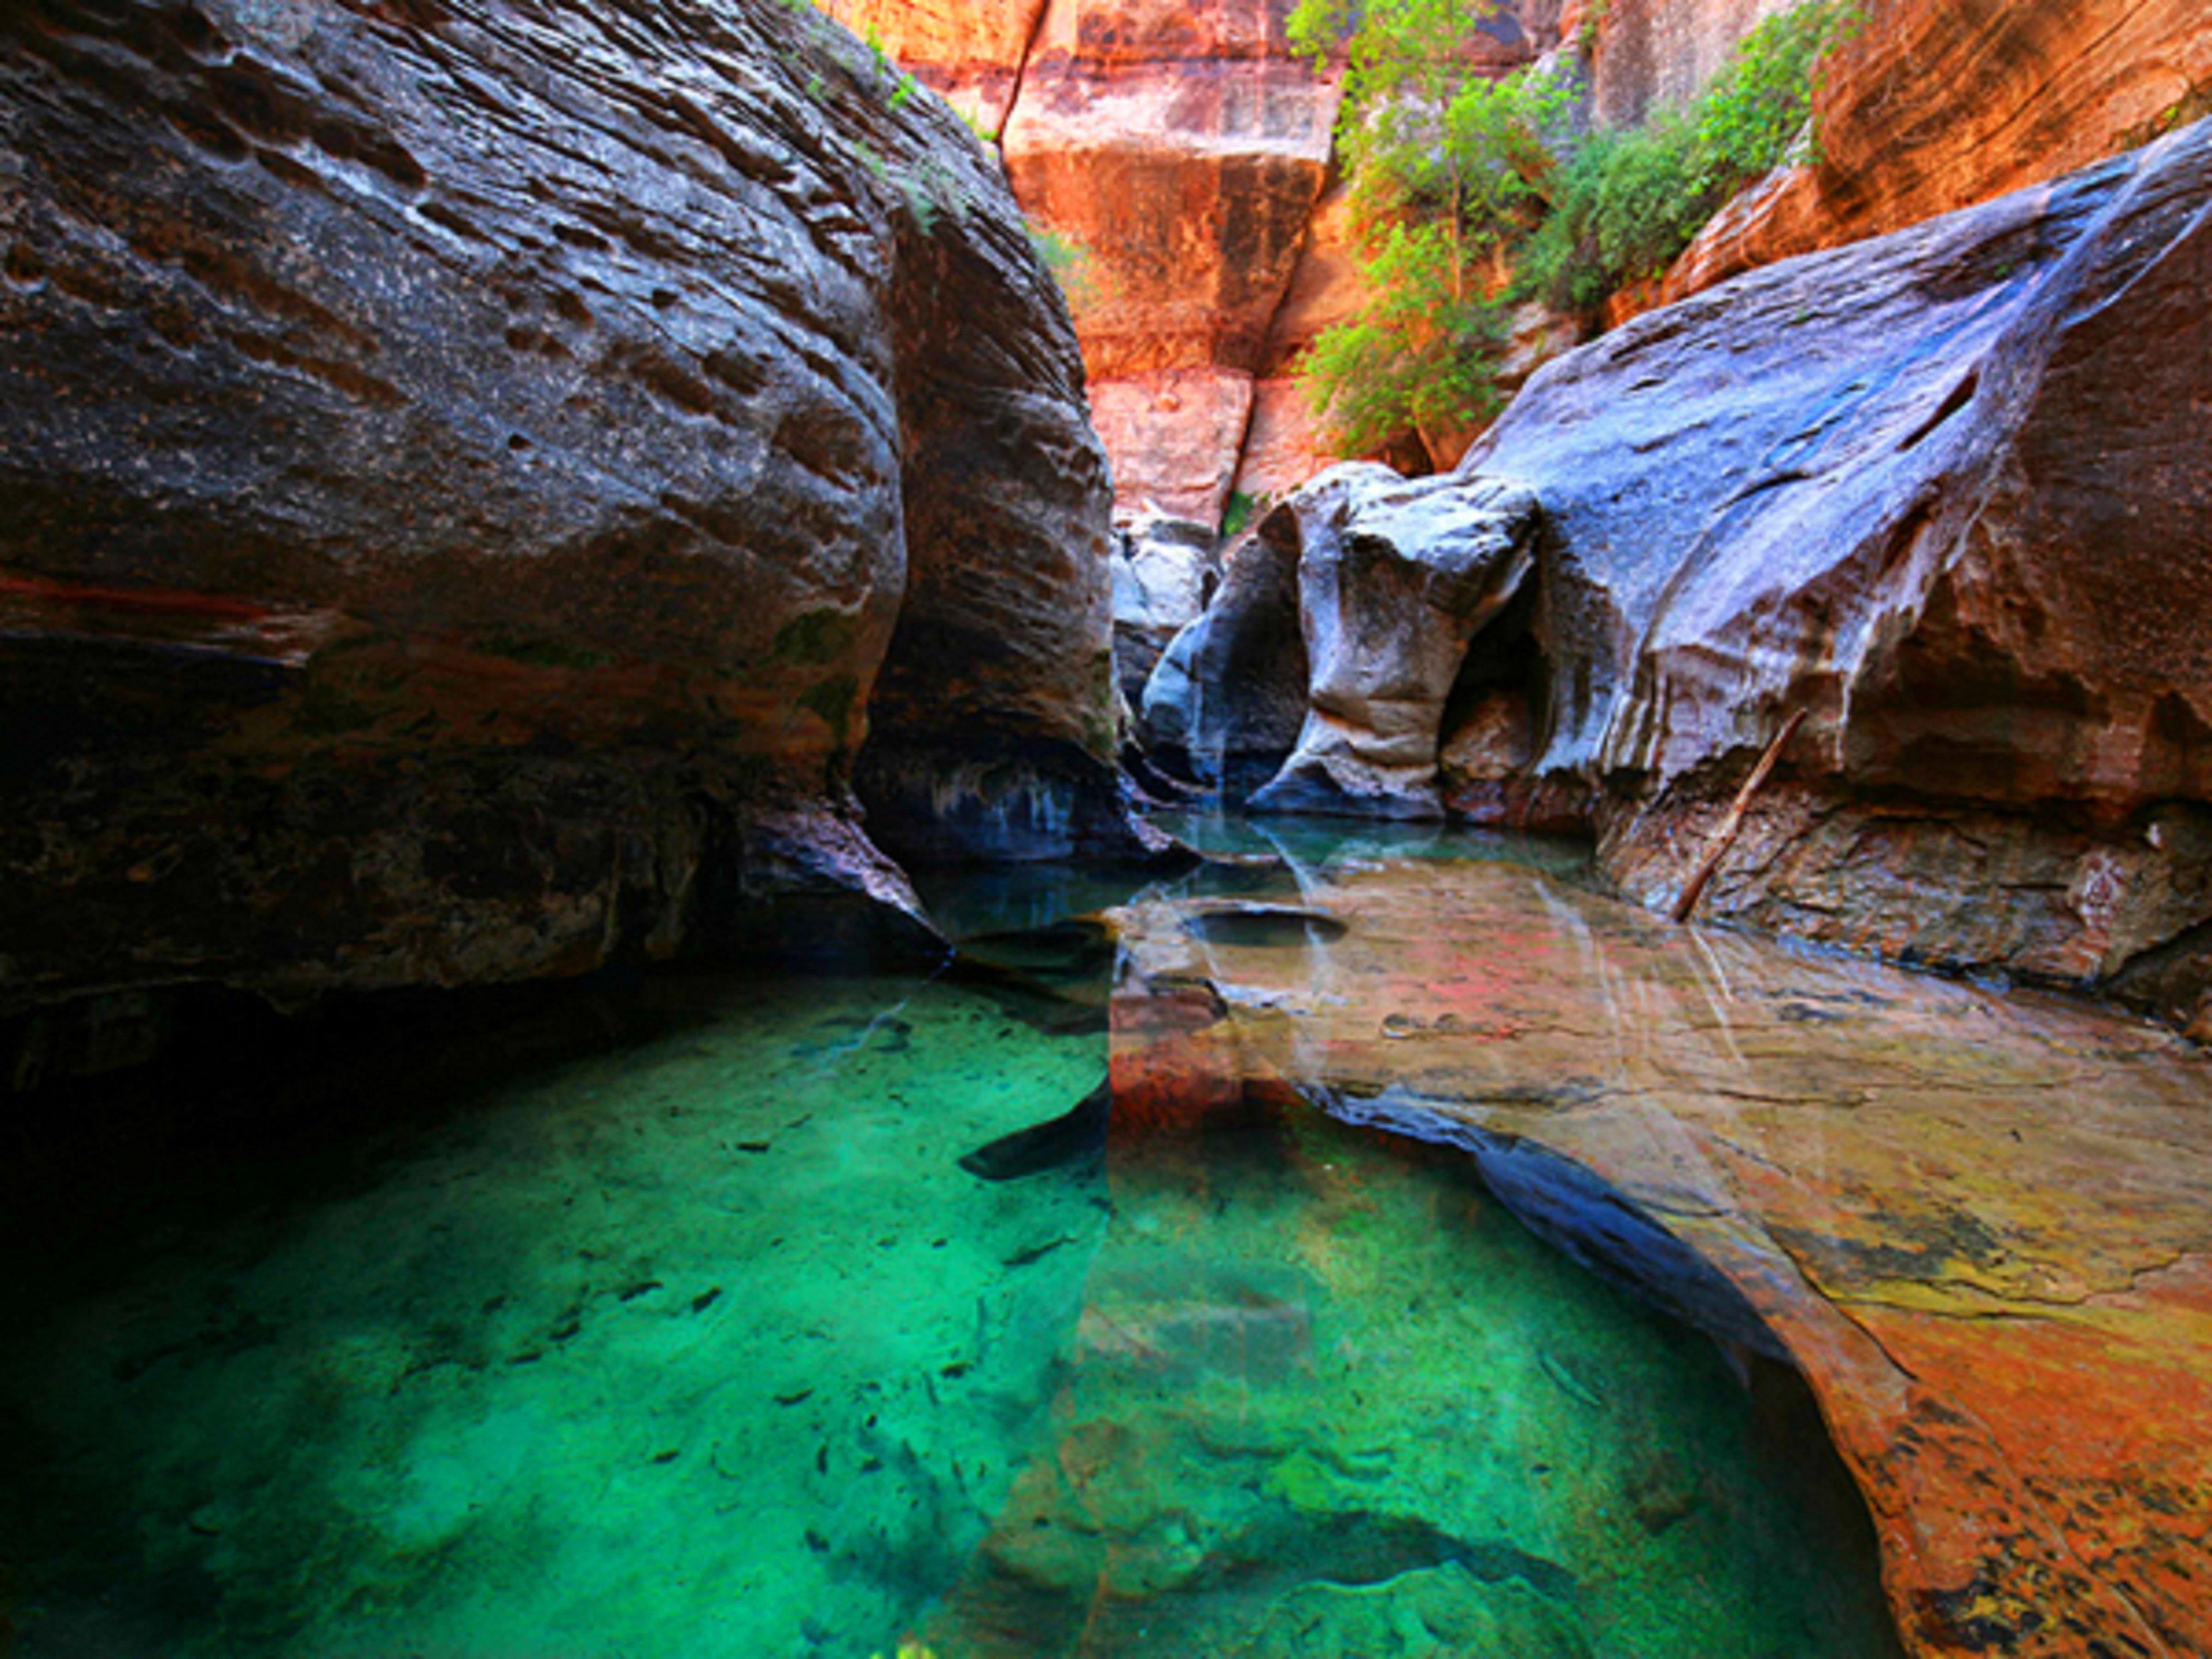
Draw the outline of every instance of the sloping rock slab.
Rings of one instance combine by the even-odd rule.
[[[2153,952],[2181,949],[2200,965],[2162,980],[2185,1018],[2206,981],[2191,932],[2212,915],[2201,806],[2212,790],[2212,459],[2201,410],[2212,393],[2212,354],[2195,348],[2212,260],[2212,125],[2201,125],[2087,173],[1878,240],[1774,266],[1642,319],[1542,369],[1461,469],[1533,487],[1547,514],[1537,631],[1546,665],[1534,775],[1602,786],[1603,863],[1626,892],[1658,905],[1674,899],[1752,762],[1795,711],[1808,717],[1708,902],[1722,913],[1854,946],[2063,981],[2107,981]]]
[[[1291,1086],[1337,1113],[1469,1147],[1499,1193],[1539,1229],[1733,1342],[1784,1350],[1806,1374],[1880,1531],[1887,1589],[1905,1645],[1918,1656],[2197,1655],[2212,1644],[2212,1066],[2180,1039],[2075,1006],[1790,951],[1740,933],[1678,928],[1510,866],[1361,858],[1301,876],[1296,898],[1346,931],[1296,951],[1196,936],[1190,900],[1142,902],[1118,915],[1129,960],[1114,1016],[1115,1106],[1149,1113]]]

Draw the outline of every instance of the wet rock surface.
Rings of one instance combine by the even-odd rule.
[[[1144,744],[1156,758],[1184,775],[1223,788],[1238,800],[1265,782],[1292,750],[1304,722],[1309,670],[1297,611],[1298,551],[1272,516],[1259,531],[1228,550],[1222,582],[1205,611],[1173,637],[1145,687],[1139,728]]]
[[[1223,565],[1212,526],[1153,514],[1141,515],[1117,532],[1113,584],[1116,673],[1121,694],[1132,710],[1141,707],[1145,686],[1164,649],[1178,632],[1201,615],[1220,582]]]
[[[979,752],[1001,762],[994,809],[1082,821],[1103,842],[1123,836],[1109,773],[1106,470],[1084,417],[1075,342],[992,158],[944,107],[821,18],[780,5],[213,5],[38,0],[0,19],[0,691],[10,809],[0,830],[0,1006],[106,986],[211,978],[274,994],[567,973],[725,930],[777,894],[859,891],[911,914],[906,882],[862,830],[848,781],[872,734],[899,763],[876,772],[884,839],[928,814],[907,809]],[[1006,851],[982,817],[969,850]]]
[[[2212,1414],[2212,1121],[2203,1056],[2175,1036],[2054,1000],[1996,993],[1704,928],[1679,929],[1529,868],[1474,858],[1448,864],[1356,841],[1324,855],[1299,847],[1275,902],[1327,915],[1343,933],[1294,951],[1198,930],[1206,902],[1142,902],[1118,914],[1133,966],[1114,1012],[1116,1110],[1271,1097],[1288,1086],[1340,1114],[1468,1147],[1494,1189],[1540,1231],[1742,1347],[1784,1351],[1808,1377],[1881,1533],[1886,1584],[1900,1635],[1916,1655],[2197,1654],[2212,1647],[2203,1585],[2212,1552],[2212,1469],[2199,1425]]]

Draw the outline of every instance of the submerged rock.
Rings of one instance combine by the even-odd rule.
[[[2212,1127],[2206,1058],[2173,1035],[2059,1000],[1908,975],[1882,964],[1784,949],[1739,932],[1680,928],[1523,867],[1388,855],[1368,847],[1283,879],[1280,899],[1324,908],[1344,928],[1325,948],[1288,951],[1200,932],[1205,902],[1149,896],[1115,916],[1127,955],[1113,1018],[1116,1121],[1159,1100],[1278,1097],[1287,1085],[1343,1116],[1468,1148],[1493,1189],[1541,1232],[1744,1352],[1785,1352],[1808,1378],[1881,1532],[1890,1606],[1911,1653],[2074,1659],[2086,1654],[2212,1652],[2212,1607],[2201,1591],[2212,1547]]]
[[[563,974],[734,930],[779,895],[857,891],[912,918],[907,883],[863,831],[847,781],[858,767],[884,840],[903,850],[1032,851],[928,805],[979,757],[993,763],[988,805],[1112,843],[1127,836],[1110,772],[1107,475],[1084,411],[1075,340],[994,161],[943,106],[805,7],[444,0],[431,5],[36,2],[0,18],[0,702],[10,810],[0,823],[0,1008],[105,986],[214,979],[274,994]]]
[[[998,1138],[958,1158],[960,1168],[983,1180],[1002,1183],[1050,1170],[1094,1163],[1103,1157],[1106,1144],[1112,1092],[1109,1084],[1103,1083],[1067,1111],[1059,1116]]]

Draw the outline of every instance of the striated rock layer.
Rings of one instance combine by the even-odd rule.
[[[1886,233],[2076,170],[2212,111],[2212,33],[2199,0],[1868,0],[1861,23],[1824,66],[1815,102],[1820,153],[1818,163],[1779,173],[1723,210],[1670,272],[1659,297],[1671,301],[1784,257]],[[1599,58],[1600,110],[1611,87],[1607,55],[1615,34],[1658,35],[1638,3],[1606,21]]]
[[[88,991],[212,979],[288,1000],[321,991],[565,974],[738,927],[769,896],[860,890],[911,914],[905,880],[864,834],[848,781],[858,767],[892,848],[997,855],[1127,842],[1110,774],[1107,473],[1085,418],[1076,343],[993,159],[946,110],[809,10],[757,0],[383,3],[35,0],[0,17],[0,719],[9,811],[0,818],[0,1009]]]
[[[1118,915],[1127,953],[1114,1009],[1115,1115],[1221,1110],[1293,1089],[1342,1115],[1468,1147],[1492,1188],[1539,1231],[1735,1346],[1787,1358],[1803,1371],[1875,1519],[1897,1632],[1912,1655],[2051,1659],[2126,1654],[2177,1659],[2212,1650],[2212,1122],[2205,1058],[2171,1035],[2071,1005],[1787,950],[1737,933],[1674,927],[1529,870],[1485,860],[1443,864],[1357,841],[1253,896],[1295,900],[1311,920],[1297,945],[1251,925],[1286,913],[1206,899],[1151,899]]]
[[[1462,772],[1450,803],[1485,821],[1547,820],[1593,790],[1603,866],[1627,893],[1657,905],[1674,901],[1753,761],[1794,714],[1805,718],[1706,901],[1718,913],[1837,943],[1947,965],[2118,987],[2191,1020],[2212,974],[2212,477],[2201,412],[2212,396],[2212,354],[2191,349],[2212,270],[2212,123],[2071,179],[1884,239],[1772,267],[1636,322],[1543,369],[1451,479],[1406,487],[1443,505],[1472,480],[1529,488],[1541,504],[1535,596],[1475,635],[1453,684],[1440,746]],[[1403,502],[1376,507],[1374,534],[1395,539]],[[1358,513],[1337,530],[1348,546],[1368,532]],[[1447,537],[1408,555],[1438,565]]]

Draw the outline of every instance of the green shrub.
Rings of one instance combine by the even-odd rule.
[[[1470,75],[1459,44],[1493,8],[1491,0],[1302,0],[1289,19],[1293,45],[1322,63],[1341,44],[1346,76],[1336,139],[1348,173],[1352,228],[1368,299],[1358,318],[1322,332],[1299,366],[1308,398],[1346,453],[1375,453],[1412,428],[1435,431],[1470,425],[1496,411],[1508,301],[1534,297],[1563,312],[1591,312],[1621,287],[1662,274],[1734,193],[1784,161],[1808,129],[1820,60],[1858,21],[1857,0],[1808,0],[1747,34],[1708,87],[1686,107],[1664,109],[1632,131],[1593,134],[1571,148],[1562,135],[1572,89],[1532,69],[1493,82]],[[1498,273],[1510,268],[1515,277],[1502,295]]]
[[[1080,241],[1066,234],[1028,225],[1029,238],[1039,258],[1055,279],[1072,308],[1081,308],[1092,303],[1099,297],[1091,253]]]
[[[1342,42],[1346,75],[1336,136],[1347,170],[1354,245],[1370,299],[1358,318],[1322,332],[1299,370],[1309,402],[1349,453],[1375,451],[1411,427],[1438,429],[1467,425],[1493,412],[1498,400],[1495,375],[1504,331],[1495,294],[1502,253],[1539,220],[1551,160],[1545,138],[1563,116],[1571,94],[1564,83],[1529,73],[1493,81],[1469,75],[1458,46],[1495,7],[1486,0],[1302,0],[1288,21],[1293,45],[1323,63]]]
[[[1227,500],[1218,531],[1218,538],[1224,542],[1231,541],[1266,514],[1272,503],[1272,497],[1264,492],[1256,495],[1233,489]]]
[[[1709,86],[1685,108],[1660,110],[1638,129],[1593,136],[1576,152],[1557,179],[1548,217],[1521,252],[1516,291],[1565,311],[1589,311],[1620,288],[1662,274],[1730,197],[1784,161],[1809,125],[1820,61],[1858,21],[1854,0],[1813,0],[1764,21],[1741,41]]]

